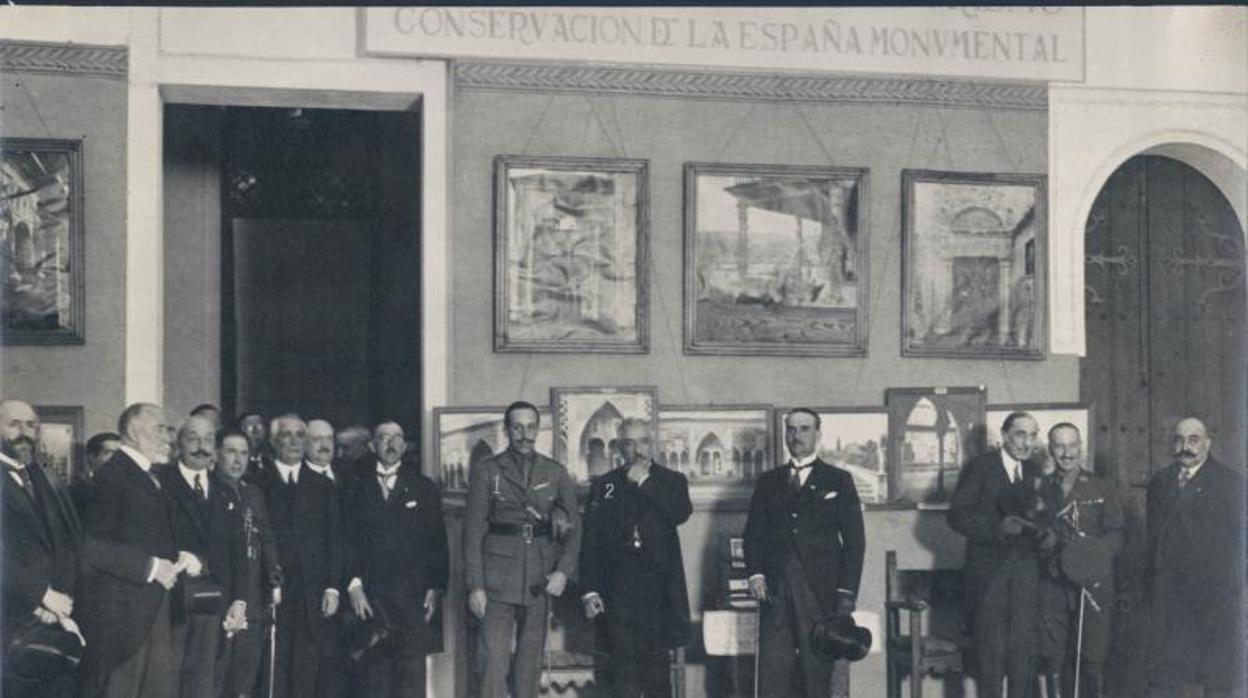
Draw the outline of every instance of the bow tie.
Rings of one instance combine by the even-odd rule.
[[[811,467],[814,463],[808,463],[804,465],[799,465],[796,463],[792,462],[789,465],[795,472],[799,472],[803,470]]]
[[[376,471],[378,476],[388,478],[396,476],[398,470],[400,466],[397,464],[392,467],[388,468],[378,465]]]

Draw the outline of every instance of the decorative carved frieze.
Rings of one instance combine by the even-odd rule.
[[[935,106],[1048,111],[1047,86],[1043,84],[984,82],[937,79],[745,73],[663,70],[645,68],[543,63],[485,62],[455,62],[454,69],[456,87],[467,88],[661,96],[696,98],[883,104],[914,103]]]
[[[122,46],[111,46],[15,41],[0,41],[0,72],[28,72],[87,75],[119,79],[125,79],[128,67],[128,50]]]

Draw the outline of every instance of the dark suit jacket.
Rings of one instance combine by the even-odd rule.
[[[677,527],[688,520],[692,512],[686,476],[652,462],[648,476],[640,487],[628,480],[627,466],[615,469],[596,479],[592,486],[585,516],[579,567],[580,585],[584,593],[592,591],[602,595],[608,615],[641,615],[636,609],[620,606],[613,572],[623,566],[643,565],[659,572],[665,581],[664,587],[651,602],[660,606],[666,622],[664,628],[655,628],[666,647],[678,647],[688,643],[690,628],[689,604],[683,561]],[[638,551],[632,542],[635,527],[641,541],[641,547]]]
[[[423,602],[427,591],[433,589],[444,592],[448,586],[449,556],[447,538],[437,486],[412,464],[404,464],[399,468],[393,491],[388,499],[384,499],[377,478],[361,475],[352,479],[346,496],[349,545],[347,580],[358,577],[370,602],[380,602],[390,623],[402,628],[406,641],[417,641],[426,653],[442,651],[441,635],[425,624]]]
[[[3,502],[0,544],[0,586],[3,598],[3,639],[5,648],[12,631],[30,621],[49,587],[73,597],[75,588],[80,531],[77,517],[64,491],[52,483],[39,466],[29,466],[28,470],[34,489],[42,501],[38,504],[6,473],[0,470],[0,496]]]
[[[999,531],[1003,519],[1002,498],[1012,483],[1004,468],[1002,456],[998,449],[978,455],[968,461],[961,470],[946,519],[952,529],[967,538],[964,567],[968,598],[978,598],[987,588],[989,582],[1013,545],[1019,541],[1003,537]],[[1040,477],[1041,467],[1030,461],[1022,461],[1024,480]]]
[[[241,480],[236,487],[221,480],[220,487],[235,503],[235,508],[229,511],[230,526],[241,546],[242,556],[234,570],[231,601],[241,600],[247,603],[247,617],[252,623],[266,618],[265,605],[270,598],[270,593],[276,581],[280,582],[281,572],[275,535],[265,506],[264,495],[258,486]],[[252,531],[249,535],[246,529],[249,512]]]
[[[161,469],[158,476],[166,493],[170,496],[174,504],[175,541],[178,549],[194,553],[205,567],[204,574],[221,586],[224,592],[223,605],[217,610],[223,613],[231,600],[238,598],[236,570],[241,571],[245,551],[239,529],[235,528],[235,509],[239,506],[226,485],[209,473],[203,473],[208,482],[208,503],[204,506],[182,476],[176,463]],[[179,602],[175,607],[175,619],[181,619],[184,611]],[[175,587],[175,600],[181,600],[181,587]]]
[[[823,613],[830,614],[836,610],[838,589],[845,589],[856,597],[861,579],[865,549],[865,536],[861,504],[852,477],[847,471],[816,460],[799,495],[793,492],[790,482],[792,470],[786,467],[777,467],[763,474],[757,482],[751,500],[744,536],[744,550],[748,575],[764,574],[770,584],[783,581],[784,557],[788,550],[795,550],[807,578],[819,599]]]
[[[265,494],[265,503],[276,538],[278,554],[284,577],[283,603],[301,603],[311,619],[319,619],[322,595],[327,588],[340,589],[344,584],[343,542],[339,500],[330,481],[305,465],[300,470],[294,494],[293,509],[289,509],[282,504],[283,493],[278,489],[286,487],[276,466],[264,470],[257,479],[258,486]]]
[[[119,451],[95,472],[96,491],[84,524],[83,563],[75,609],[81,608],[81,626],[87,641],[83,672],[105,672],[128,659],[148,636],[166,590],[158,584],[146,582],[152,557],[176,561],[177,555],[171,500],[125,452]]]
[[[1150,579],[1156,622],[1173,615],[1180,626],[1170,637],[1159,638],[1166,647],[1162,654],[1173,661],[1156,663],[1178,669],[1186,680],[1225,687],[1236,681],[1244,660],[1242,601],[1245,575],[1245,476],[1210,457],[1181,491],[1178,486],[1179,463],[1173,463],[1153,476],[1147,489],[1147,524],[1150,549]]]

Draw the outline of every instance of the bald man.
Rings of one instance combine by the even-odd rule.
[[[280,563],[283,572],[282,601],[277,610],[277,639],[274,695],[278,698],[307,698],[317,695],[326,628],[339,606],[343,564],[339,501],[331,482],[308,466],[305,459],[307,425],[298,415],[288,414],[272,420],[269,431],[274,467],[263,469],[255,479],[264,493],[270,519],[275,532]]]
[[[123,442],[118,452],[95,473],[96,493],[88,507],[84,528],[82,572],[79,587],[83,629],[88,644],[79,671],[83,696],[111,698],[167,698],[178,694],[178,676],[182,659],[182,646],[174,641],[170,591],[182,574],[201,575],[204,567],[196,555],[177,547],[172,502],[163,489],[153,467],[168,462],[172,448],[164,409],[152,403],[135,403],[123,410],[117,426]]]
[[[4,503],[0,517],[0,568],[3,572],[3,605],[0,614],[0,647],[7,647],[16,630],[33,623],[55,623],[73,616],[78,548],[78,520],[65,492],[53,484],[32,458],[39,435],[40,421],[30,404],[16,400],[0,401],[0,458],[6,473],[0,480],[0,495]],[[12,674],[5,665],[2,693],[6,696],[69,696],[73,687],[71,676],[65,675],[38,682],[28,682]]]
[[[1184,695],[1189,685],[1203,686],[1205,697],[1237,695],[1236,688],[1243,689],[1245,655],[1243,617],[1245,501],[1245,482],[1242,473],[1221,463],[1210,453],[1212,440],[1204,423],[1193,416],[1178,421],[1172,436],[1173,462],[1153,475],[1147,490],[1147,524],[1150,548],[1149,575],[1152,608],[1150,694],[1156,698]]]

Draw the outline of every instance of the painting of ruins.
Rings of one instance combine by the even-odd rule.
[[[571,388],[553,387],[551,391],[551,407],[554,417],[554,458],[564,465],[577,483],[587,483],[590,479],[604,474],[621,464],[617,446],[621,423],[626,419],[640,419],[651,427],[651,449],[657,441],[658,402],[656,389],[652,387],[584,387]]]
[[[442,407],[434,409],[434,429],[439,438],[434,452],[435,462],[434,472],[439,476],[443,492],[466,493],[468,485],[468,478],[472,468],[482,461],[505,450],[508,446],[503,406],[490,407]],[[536,452],[549,456],[552,452],[552,427],[549,409],[539,405],[539,432],[535,444]]]
[[[79,141],[7,138],[0,140],[0,276],[4,288],[0,289],[0,334],[5,344],[80,344],[84,342],[84,292],[81,145]]]
[[[648,348],[647,172],[645,160],[499,156],[495,163],[495,351],[644,353]]]
[[[903,175],[903,254],[904,264],[903,355],[1042,359],[1044,338],[1046,219],[1044,213],[1044,176],[952,173],[904,170]]]
[[[660,409],[658,446],[652,455],[655,461],[686,476],[691,487],[706,485],[750,485],[763,473],[773,467],[773,446],[770,424],[771,408],[766,405],[737,405],[733,406],[665,406]]]
[[[860,355],[865,353],[867,243],[866,170],[846,168],[688,163],[685,174],[685,344],[687,353],[743,355]]]
[[[861,501],[866,504],[878,504],[888,502],[888,414],[884,409],[876,407],[811,407],[820,417],[820,441],[817,454],[823,462],[842,468],[850,473]],[[775,412],[775,427],[778,463],[786,464],[792,459],[784,440],[784,419],[789,410],[777,408]]]
[[[986,391],[983,387],[887,388],[889,501],[920,504],[947,503],[952,496],[961,466],[970,458],[986,450],[985,433]]]

